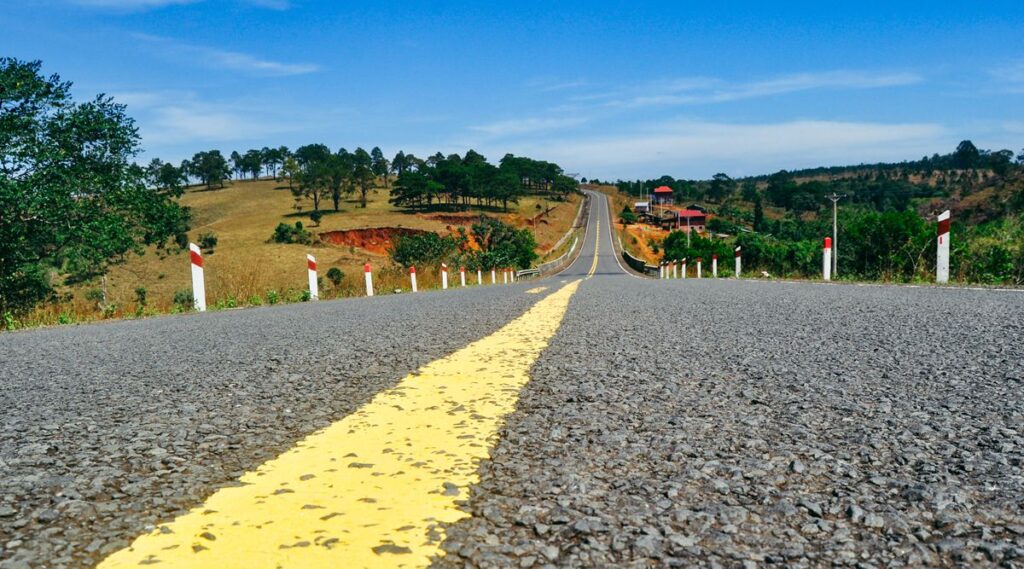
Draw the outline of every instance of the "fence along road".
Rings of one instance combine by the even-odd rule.
[[[839,562],[936,564],[1001,562],[1021,548],[1020,477],[1005,476],[1021,462],[1022,308],[1013,296],[982,291],[769,284],[721,279],[653,280],[627,276],[614,254],[607,201],[594,198],[580,257],[563,272],[539,281],[432,292],[6,334],[0,337],[5,367],[0,451],[6,470],[0,484],[1,564],[15,566],[46,560],[53,566],[136,564],[250,566],[594,565],[782,562],[799,566]]]

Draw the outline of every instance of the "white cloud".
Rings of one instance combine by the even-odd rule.
[[[1007,82],[1024,84],[1024,61],[1023,61],[990,70],[990,74],[996,78]]]
[[[157,46],[168,56],[210,67],[237,71],[264,76],[288,76],[312,73],[319,70],[319,66],[311,63],[286,63],[263,59],[249,54],[189,44],[163,37],[137,33],[131,35],[136,39]]]
[[[498,121],[487,124],[472,126],[470,130],[492,137],[501,137],[521,135],[566,128],[583,124],[587,120],[580,118],[525,118],[527,119]]]
[[[558,137],[548,140],[512,144],[503,150],[487,149],[498,155],[506,151],[555,161],[567,169],[593,177],[652,177],[665,173],[686,177],[707,177],[720,171],[736,175],[760,174],[779,170],[826,165],[897,160],[922,156],[956,144],[943,126],[927,123],[908,123],[894,124],[803,120],[780,123],[739,124],[692,121],[676,121],[616,134],[610,133],[597,137]]]
[[[763,80],[748,82],[728,82],[717,78],[703,77],[681,78],[651,83],[631,94],[618,97],[604,104],[613,107],[637,107],[719,103],[821,89],[867,89],[909,85],[921,82],[923,77],[912,73],[876,73],[861,71],[836,70],[824,72],[790,74]]]
[[[85,6],[122,11],[137,11],[162,8],[167,6],[199,3],[205,0],[69,0],[75,4]],[[275,10],[287,10],[291,6],[289,0],[242,0],[244,3],[259,7]]]

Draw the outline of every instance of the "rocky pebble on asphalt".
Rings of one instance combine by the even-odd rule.
[[[1024,567],[1024,293],[994,291],[696,280],[663,282],[607,277],[586,281],[572,301],[562,328],[532,370],[532,376],[465,506],[473,516],[448,526],[438,567],[616,566],[803,567],[994,566]]]
[[[298,439],[346,415],[415,369],[499,328],[538,299],[519,288],[487,287],[483,289],[327,302],[0,334],[0,568],[91,566],[110,553],[129,544],[135,536],[195,506],[215,490],[292,446]]]

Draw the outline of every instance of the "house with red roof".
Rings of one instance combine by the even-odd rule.
[[[652,197],[652,205],[673,205],[673,191],[671,187],[667,186],[659,186],[653,190]]]

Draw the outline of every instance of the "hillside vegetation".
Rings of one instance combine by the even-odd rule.
[[[966,140],[953,153],[900,163],[821,168],[738,179],[720,173],[709,180],[681,180],[666,176],[649,181],[617,181],[622,206],[661,185],[672,186],[679,204],[696,202],[707,207],[711,215],[707,233],[685,245],[686,240],[634,228],[624,229],[624,245],[632,252],[650,261],[718,256],[729,258],[733,247],[742,246],[745,270],[766,272],[778,276],[819,277],[822,239],[832,234],[831,195],[842,196],[839,202],[838,264],[840,277],[901,282],[933,280],[935,260],[935,215],[949,208],[952,212],[951,278],[963,282],[1012,285],[1024,285],[1024,150],[1014,163],[1013,151],[982,151]],[[652,233],[644,243],[643,232]]]

